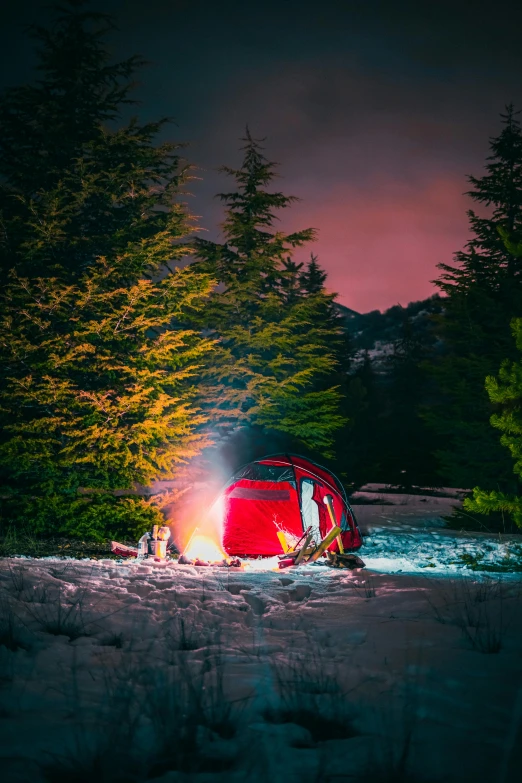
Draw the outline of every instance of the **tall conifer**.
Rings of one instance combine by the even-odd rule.
[[[438,387],[438,402],[432,404],[426,416],[443,443],[438,453],[442,479],[454,485],[468,487],[477,484],[513,489],[513,476],[507,456],[500,447],[488,423],[493,409],[484,389],[484,377],[495,373],[502,360],[507,357],[515,359],[510,329],[510,318],[522,315],[522,264],[508,252],[500,234],[505,229],[516,241],[522,233],[522,132],[513,107],[509,105],[503,118],[503,127],[499,136],[490,140],[491,154],[487,160],[485,174],[481,177],[470,177],[471,189],[468,195],[478,204],[487,208],[490,213],[484,216],[471,209],[468,214],[472,236],[465,249],[455,255],[455,265],[442,264],[439,285],[447,295],[444,318],[440,319],[440,335],[444,343],[445,353],[435,366],[434,374]]]
[[[508,451],[513,461],[513,473],[522,480],[522,360],[513,361],[508,360],[504,361],[497,376],[487,376],[485,386],[490,399],[498,410],[491,418],[491,425],[502,433],[500,442]],[[509,514],[518,526],[522,528],[522,494],[511,494],[499,489],[483,489],[476,487],[471,498],[465,498],[464,506],[467,510],[486,515],[492,512],[499,512]],[[522,352],[522,318],[513,319],[512,328],[517,348]]]
[[[33,26],[30,31],[38,46],[38,79],[35,83],[9,89],[0,98],[0,217],[2,232],[0,267],[6,271],[14,267],[31,276],[59,272],[73,280],[100,256],[113,252],[124,252],[129,244],[153,237],[172,223],[171,205],[184,173],[179,159],[179,145],[156,143],[157,134],[166,125],[166,119],[141,125],[136,118],[124,122],[121,115],[133,102],[130,97],[134,74],[143,61],[137,56],[114,64],[110,60],[105,39],[114,25],[110,16],[85,9],[86,0],[68,0],[48,28]],[[33,245],[26,247],[27,226],[41,242],[35,255]]]
[[[2,179],[2,262],[6,271],[0,305],[0,418],[2,429],[0,464],[5,518],[26,522],[39,530],[99,536],[136,530],[160,518],[157,509],[133,494],[136,484],[147,484],[156,477],[168,477],[208,442],[199,430],[205,419],[194,403],[194,377],[212,346],[212,341],[181,325],[190,314],[202,306],[212,287],[209,277],[189,268],[165,275],[165,268],[190,251],[191,220],[178,195],[184,173],[174,144],[157,145],[154,137],[163,122],[142,126],[136,121],[117,125],[121,105],[128,101],[129,78],[138,61],[135,57],[117,66],[109,63],[103,39],[108,18],[81,10],[82,3],[70,2],[50,30],[39,29],[41,79],[36,85],[10,90],[0,102],[6,132],[0,149],[0,175]]]
[[[300,274],[300,282],[303,289],[306,294],[312,295],[323,292],[327,276],[327,275],[318,263],[318,257],[312,253],[310,260],[305,268]]]
[[[382,477],[392,483],[408,487],[415,485],[428,486],[432,483],[435,474],[434,455],[434,438],[421,416],[422,405],[429,397],[429,384],[426,371],[426,364],[432,357],[431,334],[417,333],[411,318],[404,313],[399,335],[394,342],[393,351],[387,358],[387,371],[383,389],[386,400],[381,436],[381,454]]]
[[[340,333],[340,325],[329,318],[332,300],[322,288],[311,293],[303,289],[302,267],[292,260],[293,251],[314,238],[314,229],[307,229],[289,234],[274,230],[277,210],[289,208],[296,198],[268,189],[275,176],[275,165],[265,158],[260,143],[252,137],[247,128],[243,163],[239,169],[222,168],[238,184],[235,191],[219,194],[226,207],[223,244],[197,238],[196,243],[197,267],[218,280],[221,285],[213,294],[203,314],[202,324],[219,340],[216,360],[205,376],[204,397],[222,432],[229,432],[238,425],[253,425],[288,435],[309,448],[331,451],[334,434],[344,420],[339,410],[340,392],[332,379],[336,369],[336,358],[333,343]]]
[[[518,494],[510,494],[497,487],[495,489],[475,487],[472,497],[464,499],[464,506],[467,510],[485,515],[495,512],[501,512],[505,525],[504,514],[509,514],[518,526],[522,528],[522,492],[520,488],[520,479],[522,479],[522,362],[519,357],[515,362],[507,359],[502,362],[498,375],[486,377],[485,387],[491,402],[496,408],[490,420],[492,427],[501,431],[500,444],[508,450],[513,462],[513,472],[519,479]],[[507,230],[501,228],[500,233],[507,250],[516,262],[522,260],[522,242],[518,243],[511,238]],[[522,318],[514,318],[511,324],[512,331],[518,351],[522,352]]]

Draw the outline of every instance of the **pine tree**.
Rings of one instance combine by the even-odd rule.
[[[300,275],[300,281],[302,289],[309,295],[313,295],[322,292],[324,289],[327,275],[318,263],[318,257],[312,253],[311,258],[306,268]]]
[[[503,127],[499,136],[491,140],[491,154],[487,162],[485,175],[479,178],[469,177],[472,187],[468,196],[491,211],[488,217],[482,217],[471,209],[468,214],[473,235],[465,250],[456,254],[456,265],[441,264],[442,275],[437,283],[447,295],[444,317],[440,319],[440,334],[446,352],[434,367],[433,374],[438,386],[438,402],[433,404],[425,416],[443,444],[438,453],[441,477],[452,485],[473,486],[477,483],[514,490],[514,482],[509,460],[497,442],[488,423],[493,409],[484,389],[484,377],[495,373],[503,358],[515,358],[509,326],[512,316],[522,316],[522,264],[508,252],[499,233],[504,228],[516,242],[522,231],[522,132],[513,107],[509,106],[503,118]]]
[[[500,439],[501,445],[507,448],[514,462],[513,473],[522,479],[522,362],[520,358],[515,361],[503,360],[498,376],[488,376],[484,384],[491,402],[497,410],[490,418],[491,426],[503,433]],[[522,495],[508,494],[499,490],[485,490],[475,486],[473,496],[464,500],[464,507],[470,511],[486,515],[497,512],[509,514],[518,526],[522,528]],[[506,229],[500,228],[499,233],[507,250],[515,260],[522,259],[522,243],[518,243],[512,239]],[[518,351],[522,351],[522,318],[515,318],[511,324],[512,331]]]
[[[327,274],[320,265],[317,256],[312,253],[309,261],[305,267],[302,263],[296,270],[298,274],[298,282],[296,282],[301,298],[313,303],[316,309],[317,317],[324,327],[325,343],[328,347],[328,352],[334,359],[332,369],[329,378],[335,373],[340,388],[344,394],[346,385],[347,373],[349,369],[351,355],[353,350],[343,317],[336,302],[336,294],[328,291],[326,287]]]
[[[32,530],[98,537],[119,531],[135,533],[145,524],[161,519],[158,511],[143,500],[131,496],[136,485],[149,485],[155,478],[171,478],[174,471],[208,444],[199,427],[205,420],[193,404],[195,394],[193,377],[211,345],[192,331],[172,328],[172,322],[185,316],[185,310],[204,300],[210,289],[209,281],[186,268],[155,283],[141,276],[129,284],[126,272],[127,261],[136,263],[136,258],[100,259],[76,285],[53,278],[23,279],[14,273],[1,301],[0,357],[8,375],[0,395],[5,437],[0,449],[0,464],[4,473],[3,496],[6,516],[31,524]],[[143,262],[152,261],[158,247],[141,248]],[[125,497],[114,497],[113,490],[130,490]]]
[[[338,434],[337,451],[339,455],[340,475],[348,485],[358,487],[369,481],[379,481],[383,474],[382,460],[383,456],[383,423],[387,410],[387,400],[374,368],[369,352],[366,349],[360,363],[348,378],[345,407],[348,423]],[[383,480],[388,481],[387,477]]]
[[[485,386],[491,401],[500,411],[491,416],[491,425],[503,433],[500,439],[501,444],[508,449],[514,462],[513,471],[521,480],[522,476],[522,360],[514,361],[506,360],[501,366],[498,376],[487,376]],[[473,497],[465,499],[464,506],[467,510],[477,513],[486,514],[493,512],[501,512],[511,515],[516,524],[522,528],[522,495],[513,495],[497,490],[484,490],[476,487],[473,492]],[[518,350],[522,352],[522,318],[512,320],[512,328]]]
[[[304,263],[296,263],[290,258],[282,259],[282,266],[279,284],[282,296],[282,300],[285,306],[292,306],[302,297],[301,272]]]
[[[30,276],[59,273],[74,279],[100,256],[125,251],[129,244],[153,237],[170,222],[170,205],[184,175],[176,145],[155,143],[157,135],[167,120],[143,124],[134,119],[124,124],[121,113],[133,102],[129,96],[134,73],[143,61],[137,56],[118,63],[110,63],[105,39],[113,24],[111,17],[100,13],[83,10],[84,0],[67,0],[66,5],[59,8],[56,20],[49,28],[33,26],[30,30],[38,46],[40,79],[35,83],[9,89],[0,97],[0,218],[1,222],[0,267],[5,273],[12,268]],[[26,246],[26,230],[30,225],[32,233],[30,245]],[[40,245],[36,254],[33,237],[39,236]]]
[[[7,94],[2,104],[9,132],[0,158],[3,178],[3,260],[8,272],[0,303],[0,417],[2,428],[0,455],[4,519],[22,521],[41,531],[101,537],[121,531],[134,532],[161,518],[157,507],[134,494],[136,484],[148,484],[153,478],[168,477],[209,442],[200,429],[206,420],[195,404],[195,375],[212,349],[212,341],[181,325],[203,305],[214,285],[207,275],[188,268],[164,275],[165,268],[190,251],[191,219],[178,196],[184,173],[173,145],[155,145],[154,135],[162,123],[140,126],[136,120],[121,127],[106,127],[127,99],[128,85],[118,86],[118,79],[129,74],[135,58],[120,66],[108,66],[102,38],[106,17],[81,11],[73,1],[49,32],[39,30],[43,78],[36,88],[21,88]],[[36,119],[24,137],[16,138],[17,122],[32,116]],[[66,128],[70,133],[61,152],[57,141]],[[9,169],[8,146],[18,163]],[[49,167],[36,165],[39,157],[49,160]]]
[[[197,238],[196,243],[197,267],[218,280],[222,286],[213,293],[200,324],[219,340],[217,356],[205,379],[203,396],[223,434],[229,432],[239,425],[247,425],[286,434],[308,448],[331,451],[334,433],[342,424],[339,389],[330,381],[336,369],[336,359],[332,344],[340,333],[340,325],[332,323],[328,316],[333,299],[322,289],[312,294],[303,290],[301,266],[293,261],[292,252],[314,238],[314,229],[307,229],[290,234],[273,230],[277,210],[289,207],[296,199],[267,189],[275,176],[274,165],[265,158],[260,143],[252,137],[247,129],[242,167],[237,170],[225,167],[221,170],[236,180],[238,190],[218,195],[227,207],[223,229],[225,242],[221,244]]]
[[[394,484],[410,488],[414,485],[426,486],[432,484],[435,473],[434,456],[434,439],[421,416],[422,406],[429,393],[425,364],[432,356],[431,335],[422,335],[416,332],[411,318],[403,312],[403,321],[398,339],[394,340],[393,351],[387,361],[387,372],[384,383],[384,390],[387,403],[382,423],[381,442],[383,479]]]

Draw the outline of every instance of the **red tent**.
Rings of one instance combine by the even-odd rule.
[[[324,537],[332,526],[325,500],[326,495],[331,495],[336,519],[342,530],[342,540],[345,551],[354,551],[362,545],[362,536],[342,486],[331,472],[309,460],[295,455],[282,454],[268,456],[250,463],[236,472],[223,491],[224,511],[224,528],[223,547],[229,555],[250,557],[259,555],[270,556],[284,553],[278,534],[281,530],[289,542],[294,542],[301,537],[306,529],[311,525],[316,542]],[[337,552],[338,546],[336,539],[329,549]]]

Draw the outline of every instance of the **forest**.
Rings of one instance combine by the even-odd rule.
[[[461,184],[468,196],[470,241],[439,264],[438,293],[427,300],[362,314],[339,304],[314,249],[315,229],[299,226],[284,234],[277,223],[283,209],[290,214],[295,197],[277,189],[286,161],[271,162],[270,138],[260,139],[255,128],[238,128],[239,140],[230,139],[231,158],[239,146],[242,160],[237,168],[221,165],[226,191],[218,194],[223,218],[219,242],[205,237],[205,217],[186,195],[197,168],[167,117],[143,124],[133,103],[133,85],[144,63],[138,55],[114,62],[106,42],[113,22],[109,17],[70,2],[47,27],[30,28],[38,56],[38,75],[29,83],[6,89],[0,98],[0,263],[3,282],[0,298],[0,494],[2,531],[14,526],[40,536],[59,535],[100,541],[112,536],[132,540],[161,520],[171,495],[139,491],[157,481],[201,476],[219,464],[223,481],[241,464],[265,454],[289,450],[316,459],[336,472],[350,493],[371,481],[410,491],[455,487],[469,490],[464,504],[468,517],[490,515],[489,525],[522,526],[522,130],[515,106],[503,107],[484,167]]]

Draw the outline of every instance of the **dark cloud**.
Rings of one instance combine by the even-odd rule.
[[[257,4],[238,0],[207,1],[103,0],[103,9],[116,14],[120,30],[111,40],[116,57],[140,51],[152,64],[142,73],[138,92],[146,117],[165,114],[176,117],[175,137],[191,142],[187,155],[200,166],[201,182],[192,183],[195,197],[190,204],[213,236],[222,214],[213,194],[228,187],[215,170],[221,163],[239,163],[239,139],[247,121],[256,136],[267,136],[267,155],[281,163],[282,189],[303,198],[281,221],[286,228],[314,225],[321,232],[314,248],[329,272],[329,281],[344,303],[362,311],[429,295],[438,261],[446,261],[466,240],[466,173],[480,173],[487,151],[487,138],[499,130],[498,113],[509,100],[521,105],[522,45],[522,5],[508,2],[416,2],[404,0],[355,2],[270,0]],[[1,10],[5,85],[29,78],[32,52],[22,37],[21,24],[44,18],[44,1],[30,0]]]

